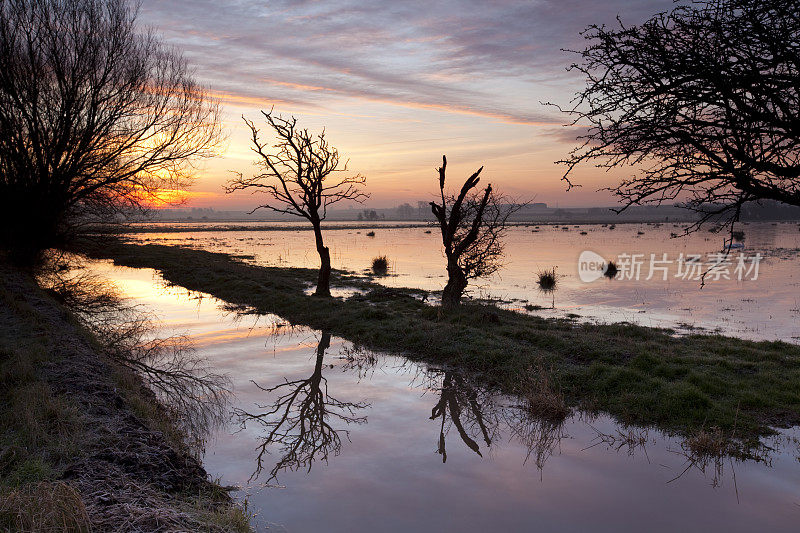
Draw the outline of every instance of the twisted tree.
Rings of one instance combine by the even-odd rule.
[[[329,248],[324,245],[321,222],[326,218],[328,206],[344,200],[363,202],[369,195],[360,191],[367,179],[360,175],[337,177],[347,171],[347,163],[342,163],[337,149],[331,146],[326,139],[324,129],[319,135],[297,127],[297,119],[277,116],[271,111],[261,113],[279,141],[272,147],[260,140],[260,133],[255,123],[242,117],[251,131],[252,149],[258,156],[256,163],[263,172],[246,178],[242,173],[235,173],[237,177],[229,181],[225,191],[229,193],[239,190],[255,189],[265,192],[274,202],[255,207],[251,213],[259,209],[267,209],[280,213],[303,217],[311,223],[314,233],[316,248],[320,258],[320,267],[315,295],[329,297],[331,266]]]
[[[525,204],[506,202],[504,198],[497,196],[489,184],[483,191],[475,190],[480,180],[481,167],[465,181],[458,195],[449,194],[445,190],[446,157],[443,155],[443,164],[438,170],[441,203],[430,202],[431,209],[440,229],[447,263],[448,280],[442,292],[442,306],[447,307],[458,306],[470,279],[489,276],[500,268],[503,251],[502,237],[509,217]]]
[[[589,127],[581,142],[564,161],[566,182],[577,165],[588,161],[607,169],[623,169],[636,173],[611,189],[626,206],[644,203],[681,202],[700,213],[699,225],[709,220],[733,225],[744,203],[765,198],[800,206],[800,11],[796,0],[711,0],[680,5],[671,11],[658,14],[639,26],[590,26],[584,34],[591,44],[580,53],[582,61],[570,67],[586,77],[586,87],[578,93],[571,109],[575,125]]]
[[[136,25],[137,11],[127,0],[7,0],[0,2],[0,247],[13,252],[14,257],[28,261],[37,258],[42,249],[63,243],[84,221],[106,220],[123,211],[145,207],[162,197],[164,189],[172,191],[185,187],[191,179],[194,160],[211,155],[220,138],[219,107],[195,81],[185,60],[151,31],[140,32]]]

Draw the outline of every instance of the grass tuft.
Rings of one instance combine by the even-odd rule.
[[[604,276],[610,279],[614,279],[617,275],[619,271],[617,264],[613,261],[609,261],[604,272]]]
[[[385,256],[380,256],[373,259],[371,267],[372,271],[375,275],[382,276],[387,275],[389,266],[388,258]]]
[[[57,481],[47,482],[29,483],[23,487],[15,489],[7,489],[0,491],[0,529],[7,531],[30,532],[61,531],[79,533],[92,531],[88,514],[78,491],[68,483]]]
[[[537,275],[537,285],[542,292],[551,293],[557,289],[558,281],[558,277],[555,266],[553,268],[540,271]]]

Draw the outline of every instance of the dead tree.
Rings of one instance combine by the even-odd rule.
[[[271,404],[258,406],[263,412],[252,413],[236,408],[235,414],[244,428],[248,422],[256,422],[267,430],[258,447],[257,464],[253,477],[257,477],[262,472],[264,457],[272,446],[279,446],[282,456],[271,469],[268,482],[276,479],[280,471],[304,468],[310,470],[315,461],[326,461],[331,454],[338,455],[341,448],[341,433],[347,434],[346,430],[336,429],[330,420],[347,423],[366,423],[366,417],[356,416],[356,412],[369,405],[362,402],[345,402],[328,395],[327,382],[322,373],[325,351],[330,347],[330,333],[322,333],[316,352],[314,369],[310,377],[284,382],[271,387],[256,386],[269,394],[278,395]]]
[[[442,306],[447,307],[458,306],[470,279],[489,276],[500,268],[503,250],[502,237],[505,232],[507,219],[525,204],[505,202],[503,198],[495,195],[490,184],[482,191],[475,190],[480,180],[479,176],[484,167],[479,169],[467,179],[456,197],[445,192],[446,157],[443,155],[443,165],[438,169],[441,203],[430,202],[431,209],[440,229],[447,263],[448,280],[442,294]]]
[[[738,219],[743,203],[767,199],[800,206],[800,13],[796,0],[712,0],[686,3],[635,26],[590,26],[584,34],[590,45],[580,53],[581,61],[570,67],[586,76],[586,87],[578,93],[569,112],[574,116],[573,125],[589,128],[579,144],[562,163],[567,166],[565,181],[578,164],[589,162],[604,169],[619,169],[629,176],[610,189],[623,201],[623,210],[633,204],[675,202],[695,210],[701,215],[695,228],[707,221],[732,225]]]
[[[260,133],[254,122],[243,119],[251,131],[252,150],[259,156],[256,163],[261,169],[262,173],[246,178],[240,173],[225,187],[228,193],[240,190],[252,189],[263,190],[274,202],[257,206],[252,212],[263,209],[304,218],[313,226],[316,248],[321,261],[315,295],[330,297],[330,285],[331,265],[329,248],[324,245],[321,222],[326,218],[328,206],[344,200],[362,202],[369,196],[360,190],[367,179],[360,175],[337,177],[347,171],[347,163],[342,163],[337,149],[331,146],[326,139],[324,129],[319,135],[297,127],[297,119],[277,116],[271,110],[262,114],[278,139],[277,143],[270,147],[260,139]]]
[[[15,258],[35,260],[42,249],[62,244],[83,222],[98,220],[108,221],[129,210],[146,207],[163,196],[164,190],[174,191],[186,187],[193,173],[193,160],[212,155],[220,137],[218,104],[195,80],[185,59],[150,31],[140,32],[136,25],[137,9],[126,0],[11,0],[0,2],[0,247],[12,252]]]

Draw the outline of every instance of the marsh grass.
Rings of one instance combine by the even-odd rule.
[[[517,379],[518,384],[514,391],[524,402],[522,407],[531,417],[553,423],[563,422],[572,412],[567,405],[564,396],[558,388],[553,385],[552,380],[553,372],[546,370],[541,365],[537,367],[530,367],[524,372],[520,373]]]
[[[552,267],[552,268],[539,271],[537,274],[537,285],[540,292],[551,295],[552,297],[552,308],[555,309],[555,302],[554,298],[559,282],[559,275],[557,274],[556,267]]]
[[[38,367],[55,362],[44,332],[36,321],[34,313],[4,289],[0,288],[0,301],[4,307],[4,327],[0,336],[0,486],[19,487],[32,483],[55,480],[78,455],[84,430],[80,406],[68,398],[54,394],[50,387],[38,377]],[[7,326],[13,313],[28,318],[27,322],[17,324],[25,329],[20,330]]]
[[[557,289],[558,281],[558,276],[555,267],[540,271],[537,275],[537,285],[541,291],[549,293]]]
[[[388,274],[389,264],[387,256],[380,256],[372,259],[371,269],[374,274],[380,276],[384,276]]]
[[[617,264],[613,261],[608,261],[606,268],[603,273],[606,278],[610,279],[614,279],[617,275],[619,271]]]
[[[0,499],[0,529],[4,531],[25,532],[54,532],[59,531],[75,533],[89,533],[92,529],[85,505],[76,489],[67,483],[59,481],[30,482],[19,488],[4,490]]]

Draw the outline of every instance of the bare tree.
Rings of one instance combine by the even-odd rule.
[[[35,257],[41,249],[61,243],[83,220],[109,217],[129,208],[142,208],[166,190],[182,189],[191,178],[193,160],[211,155],[220,138],[219,107],[195,81],[185,60],[151,31],[140,32],[136,25],[137,9],[126,0],[6,0],[0,3],[0,245],[22,257]]]
[[[314,369],[310,377],[284,382],[268,388],[255,385],[261,390],[277,396],[271,404],[259,406],[264,412],[252,413],[236,408],[235,413],[244,428],[248,422],[256,422],[266,428],[267,432],[258,447],[257,464],[253,477],[257,477],[263,469],[263,460],[272,445],[281,447],[281,457],[271,469],[268,482],[276,479],[280,471],[304,468],[310,469],[316,460],[326,461],[330,454],[338,455],[341,448],[340,433],[348,431],[334,428],[330,420],[337,420],[346,424],[366,422],[366,418],[357,416],[355,412],[369,405],[362,402],[341,402],[327,393],[327,382],[322,373],[325,352],[330,346],[330,333],[322,333],[316,352]]]
[[[591,44],[581,52],[582,61],[569,67],[585,75],[587,86],[577,95],[570,112],[574,117],[573,125],[589,127],[580,144],[562,163],[567,165],[566,181],[579,163],[590,162],[607,169],[633,170],[636,174],[611,189],[627,206],[644,203],[681,202],[702,214],[696,228],[706,221],[734,225],[745,202],[766,198],[800,206],[800,13],[796,0],[711,0],[680,5],[670,12],[657,14],[639,26],[590,26],[583,35]]]
[[[506,202],[504,198],[495,195],[490,184],[483,191],[473,190],[478,185],[483,166],[467,179],[456,197],[445,192],[446,157],[443,155],[443,165],[438,169],[441,203],[430,202],[432,212],[441,231],[445,255],[447,260],[448,281],[442,293],[442,306],[447,307],[458,306],[470,279],[490,276],[502,266],[500,261],[503,253],[502,236],[505,234],[507,219],[525,204]]]
[[[245,177],[240,173],[228,183],[226,190],[229,194],[238,190],[261,189],[272,199],[274,203],[261,205],[253,209],[267,209],[280,213],[302,217],[309,221],[313,228],[317,251],[320,257],[320,268],[315,295],[330,297],[330,283],[331,265],[329,248],[324,245],[321,223],[327,217],[327,207],[343,200],[361,202],[370,196],[360,191],[367,178],[360,175],[338,177],[347,171],[347,163],[342,163],[337,149],[329,145],[324,130],[318,135],[297,127],[297,119],[277,116],[271,111],[261,113],[279,141],[272,147],[260,140],[260,133],[255,123],[242,117],[251,131],[252,149],[259,157],[256,162],[263,171],[255,176]]]

